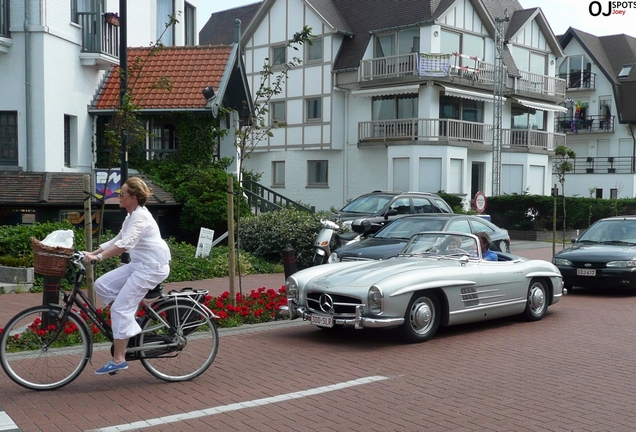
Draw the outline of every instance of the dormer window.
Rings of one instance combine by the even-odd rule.
[[[619,74],[618,73],[618,78],[628,78],[632,69],[634,65],[635,64],[625,64],[627,65],[623,65],[623,66]]]

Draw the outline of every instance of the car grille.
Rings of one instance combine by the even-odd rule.
[[[577,268],[590,269],[594,269],[605,268],[606,264],[602,262],[594,262],[583,261],[579,262],[572,262],[572,267]]]
[[[320,292],[310,292],[307,297],[307,306],[312,312],[321,313],[329,313],[337,315],[355,315],[355,307],[363,303],[358,299],[353,297],[335,294],[327,294]],[[333,309],[330,311],[330,305],[333,305]]]

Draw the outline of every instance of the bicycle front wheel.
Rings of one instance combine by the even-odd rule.
[[[148,372],[161,380],[174,382],[194,379],[206,371],[214,360],[218,350],[218,331],[214,322],[193,303],[186,302],[181,303],[168,302],[157,309],[156,313],[175,327],[177,333],[171,336],[167,327],[154,317],[148,316],[142,324],[142,332],[138,337],[138,345],[141,350],[139,354],[141,363]]]
[[[65,322],[61,322],[63,307],[55,305],[32,307],[21,312],[10,320],[0,335],[0,354],[1,366],[9,378],[21,386],[35,390],[53,390],[67,385],[80,375],[89,360],[92,346],[89,332],[83,320],[71,312]],[[62,331],[56,336],[57,330],[61,327]]]

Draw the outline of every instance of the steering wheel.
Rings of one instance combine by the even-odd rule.
[[[457,254],[464,255],[469,255],[468,252],[460,248],[451,248],[453,249],[446,250],[446,254],[451,255]]]

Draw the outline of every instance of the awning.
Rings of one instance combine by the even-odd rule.
[[[419,91],[419,84],[416,85],[401,86],[391,87],[379,88],[359,90],[354,90],[350,93],[355,97],[362,97],[385,96],[401,94],[417,94]]]
[[[447,96],[451,96],[486,102],[490,103],[494,103],[494,94],[486,92],[465,89],[456,87],[443,85],[444,92]],[[506,98],[505,97],[501,99],[505,102]]]
[[[544,111],[563,112],[568,112],[567,108],[558,105],[528,100],[524,99],[514,98],[515,101],[524,106]]]

